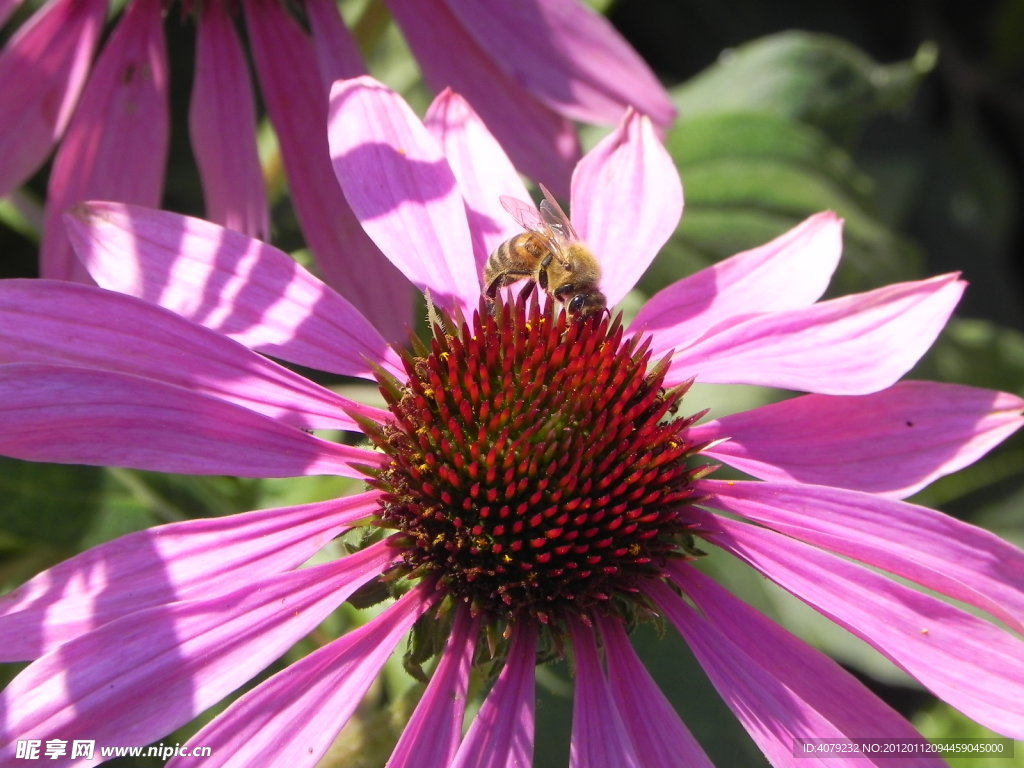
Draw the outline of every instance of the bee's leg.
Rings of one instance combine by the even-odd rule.
[[[498,274],[485,288],[484,295],[489,299],[493,300],[500,288],[525,278],[531,278],[533,275],[532,271],[524,270],[509,270]]]
[[[496,304],[495,300],[498,290],[503,287],[525,278],[533,278],[533,273],[529,271],[514,271],[510,270],[500,274],[491,281],[485,288],[484,294],[486,303],[492,317],[496,315]],[[527,287],[532,286],[532,280]]]
[[[537,281],[541,290],[546,291],[548,287],[548,272],[547,270],[553,259],[553,256],[549,254],[541,262],[537,274]]]
[[[517,300],[525,302],[530,293],[532,293],[536,288],[537,284],[533,280],[529,280],[526,284],[521,290]]]

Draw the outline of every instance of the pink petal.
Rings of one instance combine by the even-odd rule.
[[[599,623],[604,644],[611,700],[615,701],[620,715],[635,748],[639,764],[647,768],[675,768],[680,765],[696,768],[713,768],[712,763],[680,719],[677,713],[653,680],[634,650],[620,621],[600,617]]]
[[[460,743],[467,695],[477,634],[479,630],[479,621],[470,617],[468,610],[461,608],[456,611],[452,630],[444,652],[433,675],[385,768],[433,768],[450,765]]]
[[[675,121],[676,112],[666,92],[642,59],[605,18],[578,0],[542,0],[526,5],[494,0],[446,0],[447,4],[483,50],[488,51],[508,75],[561,114],[582,122],[615,123],[628,105],[647,115],[662,128]]]
[[[1024,642],[1005,631],[958,608],[850,562],[777,533],[724,518],[716,518],[717,531],[703,537],[735,555],[837,623],[866,641],[952,706],[983,725],[1014,739],[1024,736]]]
[[[856,396],[805,395],[722,418],[690,429],[689,438],[698,443],[729,438],[702,453],[761,479],[838,486],[902,499],[941,477],[971,464],[1024,425],[1024,400],[1013,395],[958,385],[927,382],[901,381],[878,393]]]
[[[322,474],[361,478],[362,474],[350,466],[351,462],[374,465],[381,461],[377,453],[329,442],[226,401],[154,380],[121,373],[68,366],[27,363],[0,365],[0,416],[6,428],[0,432],[0,453],[23,460],[125,467],[189,474],[220,474],[247,477],[287,477]]]
[[[912,726],[831,659],[782,629],[690,566],[672,563],[673,577],[697,605],[696,610],[660,582],[651,593],[687,642],[721,695],[774,766],[805,766],[898,766],[902,768],[936,768],[945,765],[941,758],[924,755],[895,755],[818,758],[796,752],[797,738],[868,738],[921,739]]]
[[[397,375],[405,376],[400,358],[355,308],[285,254],[271,246],[203,220],[113,203],[94,202],[77,207],[67,221],[70,237],[79,256],[97,283],[106,288],[134,295],[167,308],[258,351],[321,370],[366,378],[373,377],[366,360],[376,361]]]
[[[431,87],[438,92],[449,86],[469,101],[519,169],[528,176],[542,181],[560,195],[566,196],[569,189],[569,179],[580,152],[576,132],[571,122],[543,104],[514,77],[508,75],[487,48],[480,47],[443,0],[388,0],[388,4]]]
[[[357,77],[368,73],[362,58],[357,43],[342,18],[338,4],[329,0],[305,0],[304,7],[308,16],[320,72],[324,93],[329,92],[331,86],[336,79]]]
[[[768,313],[711,332],[688,347],[674,353],[666,384],[678,384],[695,376],[701,382],[753,384],[837,395],[856,395],[875,392],[891,385],[915,364],[943,328],[966,286],[954,273],[925,280],[891,285],[869,292],[822,302],[809,308]],[[667,352],[664,339],[656,339],[651,349],[654,357]]]
[[[412,291],[406,278],[385,258],[364,231],[339,188],[331,164],[326,131],[328,90],[324,86],[312,42],[283,4],[271,0],[243,0],[252,56],[268,113],[279,140],[291,198],[304,233],[328,284],[348,299],[388,340],[406,342],[412,322]]]
[[[472,249],[463,201],[455,177],[438,145],[402,98],[370,77],[337,82],[331,92],[328,130],[334,169],[344,194],[368,234],[388,258],[422,291],[429,291],[433,301],[448,310],[460,307],[468,318],[479,303],[480,285],[473,261]]]
[[[237,589],[239,585],[297,567],[352,524],[374,512],[379,494],[371,492],[335,500],[288,508],[270,509],[216,518],[192,520],[160,526],[133,533],[88,550],[41,573],[0,600],[0,653],[5,661],[34,659],[100,626],[134,612],[180,600],[206,598]]]
[[[583,627],[578,620],[569,624],[576,665],[572,731],[569,768],[619,768],[643,765],[638,757],[618,711],[600,662],[592,628]]]
[[[195,72],[189,115],[189,127],[192,146],[202,181],[208,219],[256,238],[266,238],[269,234],[269,215],[264,181],[256,141],[256,114],[247,61],[232,20],[222,4],[214,2],[203,5],[199,11]]]
[[[319,624],[332,611],[360,586],[393,563],[395,552],[385,540],[343,560],[281,574],[209,600],[182,601],[134,613],[66,643],[26,668],[0,695],[0,703],[6,716],[0,739],[0,763],[13,764],[17,738],[95,739],[97,755],[102,746],[142,745],[172,732],[251,678]]]
[[[602,262],[602,288],[612,306],[618,303],[636,283],[678,225],[683,209],[683,191],[674,162],[655,135],[649,118],[629,111],[614,131],[583,157],[573,174],[571,215],[574,225]]]
[[[985,610],[1024,633],[1024,552],[993,534],[931,509],[858,492],[818,486],[704,480],[699,483],[700,492],[709,494],[707,504],[742,516],[800,540],[890,572],[945,595]]]
[[[536,628],[529,622],[519,622],[512,627],[512,638],[506,663],[473,721],[454,759],[448,768],[520,768],[533,765],[534,714],[535,710],[535,674],[537,639]]]
[[[85,199],[108,199],[154,206],[161,200],[169,137],[169,122],[167,54],[163,34],[163,13],[161,0],[137,0],[129,4],[97,61],[53,163],[48,187],[44,237],[40,258],[43,277],[91,282],[72,252],[60,218],[67,209]]]
[[[447,88],[433,102],[425,115],[424,124],[438,141],[456,178],[463,195],[470,229],[477,275],[482,275],[484,266],[489,256],[501,243],[524,231],[500,205],[500,196],[505,195],[528,201],[529,196],[521,179],[502,148],[465,99]]]
[[[767,244],[738,254],[682,279],[663,289],[646,302],[631,325],[630,332],[653,334],[660,349],[684,348],[716,327],[735,324],[753,314],[809,307],[822,296],[840,259],[842,244],[842,221],[829,211],[815,215]]]
[[[107,0],[54,0],[45,4],[4,45],[0,60],[0,126],[0,197],[4,197],[23,183],[43,162],[57,139],[63,132],[81,90],[106,17]]]
[[[422,586],[405,595],[376,619],[297,661],[247,693],[192,737],[188,744],[212,747],[212,756],[202,760],[205,766],[314,766],[326,752],[359,703],[402,637],[437,598]],[[191,757],[173,760],[169,765],[195,765]]]
[[[386,412],[347,400],[219,334],[195,324],[170,311],[127,295],[74,283],[44,280],[11,280],[0,282],[0,362],[61,363],[127,373],[164,382],[233,402],[287,424],[305,429],[322,428],[361,430],[348,411],[382,421]]]

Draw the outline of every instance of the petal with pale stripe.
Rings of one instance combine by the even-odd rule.
[[[424,124],[437,139],[457,180],[465,201],[478,276],[482,276],[484,266],[489,256],[501,243],[524,231],[500,205],[500,196],[506,195],[525,201],[529,196],[521,179],[503,149],[464,98],[447,88],[433,102],[425,115]]]
[[[0,763],[13,764],[18,739],[89,739],[100,747],[144,745],[164,736],[194,718],[265,668],[315,627],[361,585],[390,566],[397,555],[386,540],[341,560],[246,583],[241,589],[209,599],[182,601],[133,613],[64,644],[23,670],[0,695],[0,706],[6,714],[0,734]]]
[[[355,710],[402,637],[434,602],[437,595],[422,585],[408,593],[371,622],[316,650],[290,665],[241,697],[193,737],[188,744],[210,746],[213,754],[203,759],[206,766],[236,766],[271,765],[300,767],[316,765]],[[168,765],[194,765],[192,758],[178,758]]]
[[[698,492],[708,494],[706,505],[740,515],[797,539],[890,572],[990,613],[1024,634],[1024,552],[990,532],[931,509],[870,494],[829,487],[770,483],[703,480],[698,482]]]
[[[261,579],[300,565],[341,532],[376,509],[377,491],[334,500],[288,508],[260,510],[236,515],[179,522],[132,533],[86,551],[43,572],[0,599],[0,656],[6,661],[34,659],[88,631],[129,614],[155,606],[186,599],[207,598],[237,589],[239,584]]]
[[[247,61],[231,17],[222,3],[206,3],[198,11],[195,71],[189,113],[189,129],[192,148],[200,174],[208,219],[256,238],[267,238],[270,232],[266,192],[256,141],[256,111]]]
[[[655,134],[649,118],[630,110],[622,119],[616,129],[585,155],[577,165],[572,180],[571,218],[574,226],[601,262],[603,275],[601,286],[610,306],[616,305],[634,286],[678,225],[683,209],[683,191],[675,164]]]
[[[285,4],[260,0],[242,0],[251,55],[268,115],[279,141],[281,158],[285,167],[290,195],[306,241],[324,275],[324,281],[346,298],[388,341],[405,343],[412,323],[413,290],[405,276],[379,251],[346,201],[331,166],[326,127],[329,85],[324,85],[323,59],[310,37]],[[323,17],[317,15],[314,36],[321,34]],[[333,58],[342,52],[336,47],[332,49]],[[339,40],[333,39],[330,44],[337,47]]]
[[[470,617],[468,608],[460,607],[456,612],[448,642],[429,683],[387,763],[386,768],[433,768],[450,765],[461,740],[467,693],[472,671],[472,664],[480,621]]]
[[[572,122],[543,103],[498,64],[491,52],[479,45],[443,0],[388,0],[387,4],[414,54],[426,80],[437,93],[449,86],[468,100],[518,168],[526,175],[548,185],[559,195],[568,195],[570,175],[580,153],[578,137]]]
[[[519,768],[533,765],[533,752],[535,712],[535,678],[537,631],[531,622],[518,622],[512,629],[512,638],[506,662],[470,727],[449,768]]]
[[[384,339],[351,304],[281,251],[265,243],[201,219],[112,202],[92,202],[77,206],[66,220],[73,245],[95,281],[102,287],[132,295],[165,307],[264,353],[316,369],[372,379],[367,360],[375,361],[404,379],[401,360]]]
[[[107,0],[57,0],[45,4],[4,44],[0,59],[0,126],[0,199],[15,190],[42,164],[65,127],[83,86],[106,16]]]
[[[167,53],[163,27],[163,4],[158,0],[135,0],[129,3],[90,71],[89,78],[54,159],[48,185],[43,240],[40,253],[40,270],[43,277],[89,282],[89,276],[71,250],[62,220],[63,213],[84,199],[110,199],[152,206],[159,205],[163,191],[170,131]]]
[[[575,683],[569,768],[640,768],[641,763],[613,699],[610,687],[602,669],[592,628],[584,627],[578,619],[569,623],[575,660]]]
[[[688,347],[675,350],[665,384],[679,384],[695,376],[700,382],[752,384],[837,395],[866,394],[892,385],[920,359],[946,324],[966,285],[954,273],[920,281],[895,284],[867,292],[818,303],[808,308],[766,313],[711,332]],[[656,338],[651,351],[655,357],[670,351]]]
[[[381,455],[361,449],[329,442],[229,402],[158,381],[117,372],[47,364],[15,363],[0,366],[0,416],[6,428],[0,432],[0,454],[26,460],[133,468],[188,474],[219,474],[262,478],[325,474],[364,477],[352,464],[378,465]]]
[[[331,156],[338,181],[350,206],[381,251],[422,291],[429,291],[433,301],[445,309],[461,308],[468,318],[477,306],[480,287],[473,260],[472,246],[463,200],[455,178],[436,140],[399,95],[367,76],[337,82],[331,90],[328,127]]]
[[[263,357],[232,340],[158,306],[121,293],[74,283],[37,279],[0,282],[0,362],[24,362],[66,364],[126,373],[171,384],[233,402],[282,422],[305,429],[328,428],[362,431],[347,413],[351,411],[379,421],[386,415],[383,411],[348,400]]]
[[[809,307],[823,294],[840,259],[842,244],[842,221],[829,211],[812,216],[797,226],[766,244],[737,254],[663,288],[645,303],[630,326],[630,332],[653,335],[660,349],[687,348],[715,328],[733,325],[753,314]]]
[[[693,768],[713,768],[712,763],[652,678],[637,655],[621,622],[609,617],[597,617],[606,651],[605,655],[610,691],[636,751],[640,764],[646,768],[675,768],[681,764]]]
[[[773,531],[721,517],[711,524],[719,530],[703,534],[704,538],[740,558],[835,622],[859,636],[955,708],[988,728],[1012,738],[1024,738],[1024,642],[999,627],[942,601],[861,566]]]
[[[696,606],[696,610],[660,582],[652,589],[653,596],[693,650],[721,695],[774,766],[797,768],[808,765],[830,768],[837,766],[898,766],[902,768],[940,768],[946,764],[940,757],[925,754],[895,755],[817,756],[796,751],[796,739],[823,738],[847,739],[866,738],[921,739],[920,734],[901,716],[830,658],[779,627],[691,566],[675,562],[669,566],[674,580]]]
[[[643,60],[606,19],[579,0],[540,0],[524,5],[497,0],[445,0],[460,22],[507,73],[556,110],[576,120],[608,124],[616,121],[627,107],[631,106],[664,127],[673,122],[677,113],[667,94]]]
[[[804,395],[718,419],[692,428],[688,438],[698,443],[722,440],[702,453],[764,480],[838,486],[898,498],[909,496],[940,477],[970,465],[1024,425],[1024,401],[1016,395],[954,384],[903,380],[879,392],[855,396]]]

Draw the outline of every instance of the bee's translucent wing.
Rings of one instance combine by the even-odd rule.
[[[539,188],[543,191],[544,198],[540,203],[539,211],[546,225],[564,239],[568,241],[580,241],[579,237],[568,217],[549,190],[542,183]]]
[[[506,195],[501,195],[499,199],[502,206],[524,229],[541,232],[546,232],[548,227],[540,213],[534,205]]]

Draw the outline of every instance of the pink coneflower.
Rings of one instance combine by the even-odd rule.
[[[208,222],[116,203],[89,203],[69,221],[76,250],[100,287],[48,281],[11,281],[1,286],[3,450],[16,458],[261,477],[332,473],[369,479],[368,491],[332,501],[159,527],[110,542],[45,572],[5,599],[0,630],[7,659],[35,659],[3,693],[5,758],[19,739],[93,739],[100,745],[148,744],[186,723],[258,674],[365,584],[380,579],[394,599],[377,617],[251,688],[188,742],[214,749],[203,765],[312,765],[325,753],[400,640],[412,633],[415,659],[433,674],[388,766],[531,766],[537,661],[565,654],[576,667],[571,766],[702,766],[709,761],[645,670],[628,640],[633,623],[659,618],[677,630],[773,765],[816,765],[793,751],[795,738],[915,738],[917,731],[840,667],[726,591],[699,569],[706,551],[733,554],[870,644],[952,706],[1008,737],[1024,735],[1024,643],[1010,632],[903,581],[981,609],[1018,632],[1022,628],[1024,553],[983,530],[899,499],[975,460],[1021,425],[1024,401],[1012,395],[949,384],[897,381],[936,338],[964,288],[952,274],[818,302],[841,251],[840,221],[818,214],[776,240],[666,287],[625,327],[615,313],[570,321],[550,302],[503,294],[491,311],[480,304],[481,264],[492,248],[520,229],[499,206],[499,195],[527,196],[511,164],[463,99],[445,91],[421,124],[400,98],[368,77],[336,83],[331,95],[331,149],[341,188],[374,242],[434,303],[441,318],[428,341],[396,353],[350,305],[282,252]],[[575,169],[570,209],[579,232],[603,259],[603,290],[614,307],[676,226],[683,205],[679,179],[646,118],[633,113]],[[701,423],[687,406],[687,384],[692,380],[768,384],[810,392],[782,403]],[[388,410],[358,406],[258,355],[378,381]],[[467,725],[468,677],[475,666],[495,671],[482,705]],[[299,567],[336,537],[351,531],[361,548],[340,559]],[[306,432],[323,427],[362,431],[374,447],[350,447]],[[940,765],[931,755],[849,759],[849,765]],[[735,465],[754,480],[715,480],[708,461]]]
[[[365,65],[334,0],[305,0],[295,17],[279,0],[183,3],[196,25],[196,51],[188,128],[210,220],[261,239],[269,235],[267,201],[257,149],[254,90],[236,20],[244,19],[249,51],[267,114],[277,134],[290,192],[301,227],[326,279],[392,339],[403,339],[409,316],[396,308],[395,298],[411,294],[407,284],[363,232],[340,193],[332,175],[324,131],[329,83],[366,73]],[[170,130],[168,57],[163,28],[167,5],[159,0],[130,0],[97,56],[109,0],[50,0],[17,30],[0,56],[0,197],[20,187],[57,148],[48,185],[41,264],[42,277],[88,281],[86,272],[74,257],[61,225],[61,215],[76,202],[89,199],[117,200],[155,207],[161,203]],[[548,178],[565,191],[579,152],[573,120],[613,124],[629,104],[666,126],[675,116],[667,95],[647,66],[604,19],[579,0],[541,0],[535,3],[508,3],[501,0],[389,0],[389,4],[428,80],[438,90],[451,85],[465,95],[526,174]]]

